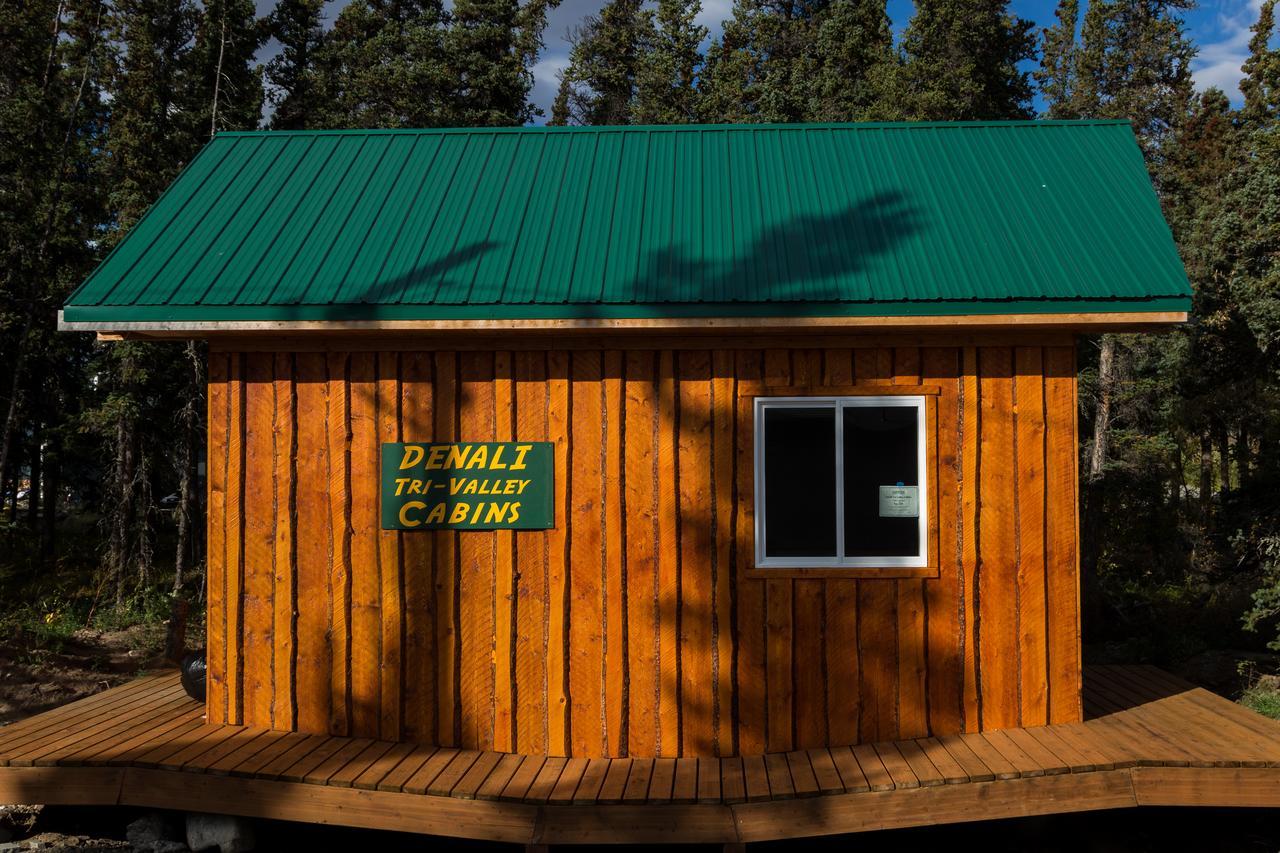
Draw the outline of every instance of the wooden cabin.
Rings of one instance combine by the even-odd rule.
[[[448,779],[477,778],[472,795],[533,756],[552,786],[604,786],[619,761],[674,775],[712,766],[774,774],[779,755],[795,755],[819,777],[867,743],[960,744],[962,735],[1082,724],[1076,373],[1079,335],[1166,328],[1187,319],[1190,288],[1127,122],[980,123],[219,133],[64,307],[60,326],[120,339],[208,341],[208,726],[383,744],[382,781],[480,756]],[[782,762],[792,786],[807,772]],[[781,834],[813,834],[803,820]]]

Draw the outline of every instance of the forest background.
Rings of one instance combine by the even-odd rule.
[[[1192,323],[1161,335],[1084,338],[1079,349],[1085,639],[1089,658],[1153,662],[1180,669],[1280,714],[1276,680],[1280,602],[1280,52],[1275,0],[1248,7],[1253,18],[1238,94],[1194,85],[1195,45],[1186,22],[1191,0],[1060,0],[1052,25],[1040,28],[998,0],[917,0],[896,30],[883,0],[737,0],[717,33],[709,34],[699,0],[610,0],[570,28],[554,101],[544,115],[532,99],[556,0],[353,0],[328,21],[324,0],[281,0],[262,17],[251,0],[0,0],[0,508],[0,642],[36,654],[87,630],[163,623],[176,599],[193,602],[197,627],[203,576],[203,358],[200,344],[103,343],[54,329],[57,307],[213,134],[225,130],[556,124],[650,124],[893,120],[1128,119],[1135,131],[1195,292]]]

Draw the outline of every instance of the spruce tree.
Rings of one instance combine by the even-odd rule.
[[[588,15],[582,24],[570,34],[571,47],[569,65],[561,72],[560,85],[551,116],[551,124],[608,125],[628,124],[630,120],[642,55],[652,37],[652,23],[642,9],[642,0],[610,0],[597,16]]]
[[[273,129],[290,130],[309,127],[319,109],[315,66],[315,57],[324,37],[322,22],[323,0],[281,0],[264,22],[265,34],[280,42],[280,52],[268,61],[264,70],[268,98],[273,107],[270,124]]]
[[[1265,0],[1260,9],[1259,18],[1252,28],[1253,34],[1249,44],[1250,55],[1242,67],[1245,75],[1239,86],[1244,96],[1242,119],[1253,127],[1262,128],[1275,121],[1280,111],[1280,51],[1268,49],[1271,39],[1277,36],[1276,0]]]
[[[885,117],[893,112],[884,101],[890,89],[897,66],[889,20],[883,3],[878,0],[835,0],[817,20],[806,75],[808,98],[805,121],[852,121]]]
[[[256,128],[260,122],[263,100],[263,87],[260,69],[256,65],[255,55],[262,42],[261,31],[255,18],[254,0],[204,0],[189,59],[186,96],[193,137],[211,137],[220,130],[243,130]]]
[[[337,17],[335,25],[316,52],[315,64],[318,83],[314,126],[340,128],[379,127],[432,127],[449,124],[454,77],[445,53],[444,41],[448,19],[440,0],[353,0]]]
[[[521,9],[516,0],[457,0],[453,8],[452,19],[444,44],[454,78],[451,99],[452,123],[462,126],[500,126],[526,123],[535,115],[535,108],[528,100],[532,78],[522,46],[521,27],[531,25],[536,29],[538,38],[545,23],[545,4],[535,3],[532,13]]]
[[[902,119],[935,121],[1020,119],[1032,117],[1032,90],[1029,74],[1020,69],[1019,64],[1036,56],[1032,22],[1011,15],[1005,0],[920,0],[902,38],[903,61],[893,95]]]
[[[1041,95],[1048,105],[1047,116],[1053,119],[1072,118],[1071,98],[1075,87],[1075,71],[1078,60],[1076,34],[1079,23],[1079,0],[1060,0],[1056,10],[1056,23],[1041,32],[1041,57],[1039,67],[1032,75],[1039,87]]]
[[[652,16],[649,40],[637,71],[635,104],[632,111],[634,122],[641,124],[669,124],[688,123],[696,120],[697,108],[696,76],[703,60],[700,45],[707,35],[707,29],[695,22],[702,6],[699,0],[658,0],[656,14]]]

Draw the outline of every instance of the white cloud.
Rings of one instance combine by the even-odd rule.
[[[1239,102],[1241,98],[1239,83],[1243,76],[1241,67],[1248,57],[1248,43],[1252,35],[1250,28],[1256,23],[1260,8],[1260,0],[1246,0],[1246,2],[1233,4],[1233,9],[1220,11],[1216,19],[1215,34],[1220,37],[1213,41],[1205,40],[1200,46],[1192,67],[1193,78],[1197,88],[1202,90],[1215,86],[1224,91],[1233,102]]]
[[[722,23],[732,16],[733,0],[702,0],[702,7],[695,19],[696,23],[707,28],[709,32],[709,38],[717,38],[722,31]]]

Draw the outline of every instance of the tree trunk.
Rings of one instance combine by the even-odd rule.
[[[1098,373],[1098,398],[1094,422],[1093,439],[1089,463],[1088,480],[1095,481],[1103,474],[1109,451],[1109,434],[1115,378],[1115,363],[1116,351],[1115,338],[1110,335],[1104,335],[1101,340]]]
[[[1202,516],[1206,518],[1209,516],[1212,503],[1213,486],[1213,455],[1212,442],[1210,433],[1206,430],[1201,433],[1200,440],[1200,467],[1199,476],[1200,504]]]
[[[1098,397],[1095,410],[1093,436],[1082,491],[1083,504],[1081,522],[1082,532],[1080,573],[1082,620],[1084,630],[1090,633],[1105,623],[1105,606],[1098,581],[1098,566],[1101,556],[1102,525],[1103,517],[1102,482],[1109,450],[1109,433],[1115,376],[1116,345],[1114,337],[1105,334],[1100,341]]]

